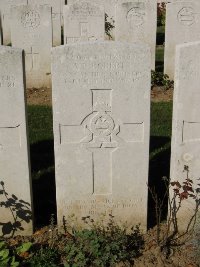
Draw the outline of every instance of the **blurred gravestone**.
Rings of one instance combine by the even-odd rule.
[[[200,40],[200,30],[199,32],[200,24],[200,1],[190,1],[186,2],[182,1],[182,2],[167,3],[166,16],[166,23],[165,46],[164,73],[168,74],[171,79],[174,79],[174,73],[175,61],[174,63],[175,55],[175,49],[176,45],[188,42],[196,41]]]
[[[116,5],[116,12],[115,35],[115,39],[118,41],[139,42],[143,42],[147,44],[151,47],[152,61],[152,69],[155,69],[155,56],[156,40],[157,18],[157,4],[156,0],[144,0],[142,1],[123,1]]]
[[[3,44],[7,45],[11,43],[10,23],[10,18],[11,20],[10,14],[10,10],[11,6],[21,5],[25,5],[27,4],[27,0],[1,0],[0,3],[0,8],[1,18],[3,34]]]
[[[200,111],[200,56],[200,42],[195,42],[177,46],[177,52],[175,64],[175,78],[174,101],[172,137],[171,160],[171,181],[178,181],[182,184],[187,179],[187,172],[183,171],[185,166],[189,166],[188,178],[193,180],[194,184],[193,185],[195,189],[200,187],[200,179],[200,125],[200,121],[199,117]],[[191,197],[188,196],[188,199],[183,201],[180,210],[178,218],[178,224],[181,229],[185,229],[193,215],[195,206],[195,200]],[[190,192],[188,193],[196,195],[196,192]],[[171,197],[173,196],[173,192],[171,192]],[[199,198],[200,196],[200,188],[199,190]]]
[[[25,51],[26,74],[27,80],[27,87],[32,88],[50,87],[51,83],[51,79],[50,75],[51,71],[51,59],[52,37],[51,9],[52,8],[46,5],[40,6],[25,5],[27,6],[13,7],[11,10],[12,17],[11,22],[11,30],[12,44],[14,47],[23,48]]]
[[[62,17],[63,1],[61,0],[28,0],[28,4],[33,5],[48,5],[52,7],[52,18],[53,36],[53,46],[57,46],[61,45],[61,21]]]
[[[58,219],[60,227],[63,221],[63,216],[69,217],[73,214],[77,217],[78,223],[83,225],[82,217],[91,216],[95,221],[100,219],[102,214],[112,214],[118,223],[126,223],[130,226],[139,223],[145,228],[147,221],[147,192],[149,149],[150,103],[150,76],[151,62],[150,49],[144,44],[137,45],[117,42],[97,42],[68,45],[53,49],[52,68],[52,85],[53,95],[55,163]]]
[[[3,46],[0,46],[0,89],[1,93],[0,102],[0,179],[0,235],[22,234],[25,235],[32,233],[32,223],[30,181],[30,176],[29,157],[27,139],[27,130],[25,108],[25,88],[23,59],[22,56],[22,50]]]
[[[105,16],[103,7],[92,3],[89,1],[78,1],[75,3],[64,7],[64,43],[74,43],[84,41],[89,41],[104,40],[105,24]]]

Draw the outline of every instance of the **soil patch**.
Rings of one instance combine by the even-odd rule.
[[[29,88],[26,90],[27,102],[30,105],[52,105],[52,92],[51,88],[42,88],[38,89],[34,88]],[[167,89],[166,89],[163,87],[153,87],[151,91],[151,100],[154,102],[165,102],[172,101],[173,97],[173,88]]]

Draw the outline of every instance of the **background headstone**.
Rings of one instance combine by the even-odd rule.
[[[189,166],[189,179],[192,179],[194,183],[194,188],[200,187],[196,185],[200,183],[200,172],[200,118],[199,120],[200,109],[200,42],[190,43],[178,46],[177,50],[175,70],[175,81],[174,98],[173,119],[172,141],[171,154],[171,181],[179,181],[181,184],[187,177],[187,172],[183,172],[185,166]],[[181,206],[178,218],[178,224],[184,229],[191,218],[195,205],[195,200],[190,197],[188,200],[184,200]]]
[[[87,0],[94,4],[96,4],[104,7],[105,13],[107,14],[108,18],[107,17],[108,23],[109,21],[112,25],[116,24],[114,23],[115,19],[115,4],[120,0]],[[67,3],[67,4],[71,4],[77,2],[77,0],[68,0]],[[114,38],[114,29],[110,31],[111,36]],[[80,1],[82,0],[78,0]],[[108,39],[108,36],[107,37]]]
[[[25,55],[27,86],[29,88],[35,87],[36,88],[46,87],[50,87],[51,83],[51,58],[52,38],[51,7],[46,5],[40,6],[25,5],[27,6],[13,7],[11,10],[12,19],[11,20],[11,30],[12,44],[14,47],[23,48],[25,51]]]
[[[2,25],[3,33],[3,44],[7,45],[11,43],[11,39],[10,24],[10,10],[11,6],[21,5],[25,5],[27,4],[27,0],[1,0],[0,3],[0,9]]]
[[[89,216],[96,220],[100,219],[102,214],[112,214],[117,222],[122,223],[128,222],[128,226],[140,223],[145,229],[147,221],[147,192],[149,149],[150,99],[150,74],[151,62],[150,49],[145,45],[137,45],[110,41],[102,42],[76,44],[53,48],[52,67],[53,113],[56,181],[58,224],[62,225],[63,216],[68,216],[75,214],[79,224],[83,224],[82,217]]]
[[[25,105],[24,89],[25,83],[24,79],[22,50],[3,46],[0,46],[0,90],[1,94],[0,101],[0,183],[0,191],[2,188],[2,181],[4,184],[5,190],[8,194],[7,197],[11,199],[7,208],[3,205],[0,205],[0,235],[5,234],[12,234],[13,224],[15,222],[9,208],[15,208],[13,212],[16,216],[18,228],[20,227],[25,228],[15,232],[15,234],[21,234],[26,235],[32,233],[31,207],[30,176],[29,157],[27,139]],[[1,191],[0,198],[0,202],[6,202],[5,196]],[[17,204],[15,207],[11,205]]]
[[[169,75],[170,79],[174,79],[175,55],[175,49],[176,45],[188,42],[196,41],[200,40],[200,30],[199,32],[200,24],[200,1],[189,1],[187,2],[176,2],[167,4],[166,15],[166,19],[165,42],[165,49],[164,68],[164,72]]]
[[[75,3],[64,7],[64,43],[73,43],[85,41],[89,41],[104,40],[105,24],[105,18],[104,7],[94,4],[89,1],[78,1]]]
[[[152,69],[155,69],[155,56],[156,40],[157,18],[157,4],[156,0],[142,0],[140,1],[124,1],[116,5],[116,12],[115,35],[115,39],[118,41],[139,42],[143,42],[147,44],[151,47],[152,61]]]
[[[63,0],[28,0],[28,4],[33,5],[48,5],[52,7],[52,18],[53,36],[53,46],[57,46],[61,45],[61,26],[62,14],[63,4]]]

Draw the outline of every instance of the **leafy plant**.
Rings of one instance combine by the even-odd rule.
[[[165,25],[166,15],[166,3],[160,3],[158,4],[157,5],[157,15],[158,13],[157,18],[157,25],[159,26],[163,26]]]
[[[59,263],[61,262],[59,253],[57,249],[53,248],[45,247],[46,248],[41,247],[27,262],[28,266],[33,267],[56,267],[60,265]]]
[[[1,180],[0,184],[2,188],[0,191],[0,195],[4,195],[5,199],[5,201],[0,201],[0,207],[4,207],[8,209],[10,212],[12,216],[13,220],[13,222],[5,222],[7,223],[0,222],[0,225],[2,225],[2,230],[3,236],[7,235],[11,235],[13,237],[16,231],[19,230],[23,231],[24,229],[22,226],[22,222],[30,223],[30,222],[32,218],[32,213],[30,209],[30,204],[21,199],[18,199],[13,193],[11,196],[6,192],[4,182],[2,181]]]
[[[174,181],[170,182],[165,178],[166,184],[166,192],[162,200],[160,200],[153,189],[149,188],[150,191],[155,202],[156,209],[157,225],[157,243],[160,247],[162,251],[165,251],[167,257],[170,255],[172,247],[176,246],[180,246],[184,243],[181,238],[186,237],[189,232],[193,230],[196,222],[197,213],[198,213],[200,205],[200,187],[195,189],[193,187],[193,180],[189,178],[189,167],[184,165],[184,172],[186,172],[186,178],[182,184],[178,181]],[[185,231],[179,232],[179,226],[178,215],[181,209],[184,200],[189,199],[189,198],[193,199],[195,208],[193,213],[189,219],[189,221],[186,226]],[[161,236],[161,214],[163,206],[163,200],[166,196],[168,197],[169,207],[169,211],[168,218],[165,229],[166,230],[164,236]],[[171,199],[169,191],[171,187],[173,194]],[[200,186],[200,184],[197,185]]]
[[[144,241],[138,226],[132,228],[130,233],[128,234],[126,229],[123,229],[114,223],[113,217],[114,216],[110,215],[108,224],[104,227],[99,225],[95,225],[94,221],[88,216],[83,218],[84,222],[90,225],[90,230],[86,229],[77,231],[75,231],[72,237],[68,241],[66,245],[66,258],[64,266],[66,267],[75,266],[77,267],[82,266],[112,266],[117,263],[122,262],[133,262],[134,258],[139,256],[143,247]]]
[[[151,71],[151,85],[152,87],[157,86],[164,86],[166,90],[167,89],[168,89],[172,87],[173,87],[174,83],[174,81],[170,80],[168,75],[166,74],[161,73],[163,72]]]
[[[1,241],[0,244],[0,266],[4,267],[5,266],[15,267],[20,266],[20,262],[22,262],[25,256],[24,254],[27,253],[32,246],[32,243],[30,242],[24,243],[20,246],[12,249],[8,247],[8,246],[5,241]]]
[[[110,38],[108,39],[112,39],[111,31],[115,28],[114,23],[116,22],[111,18],[110,20],[109,17],[105,12],[105,31],[106,35]]]

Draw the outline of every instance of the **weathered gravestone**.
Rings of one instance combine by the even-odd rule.
[[[62,14],[63,4],[63,0],[27,0],[29,5],[48,5],[52,7],[52,18],[53,36],[53,46],[57,46],[61,45],[61,24]]]
[[[200,40],[200,30],[199,32],[200,24],[200,1],[189,1],[187,2],[176,2],[167,4],[166,15],[166,23],[165,46],[164,72],[169,75],[170,79],[174,79],[174,69],[175,49],[176,45],[188,42],[196,41]]]
[[[88,1],[78,1],[73,4],[65,6],[64,9],[64,43],[72,43],[84,41],[89,41],[104,40],[105,24],[105,16],[103,7],[94,4]]]
[[[103,6],[106,14],[107,16],[107,21],[111,23],[113,26],[115,23],[114,24],[115,20],[115,4],[120,0],[88,0],[90,3],[95,4],[101,6]],[[67,3],[68,4],[72,4],[76,2],[77,2],[77,0],[68,0]],[[114,38],[114,28],[113,30],[111,29],[110,33],[113,38]],[[80,2],[82,1],[80,0],[78,1]]]
[[[29,157],[27,141],[26,122],[24,89],[25,83],[24,79],[22,50],[8,47],[0,46],[0,91],[1,95],[0,100],[0,235],[21,234],[32,234],[32,223],[30,183],[29,161]]]
[[[74,214],[81,225],[83,216],[90,216],[96,220],[103,214],[112,214],[118,222],[127,222],[129,226],[141,222],[142,227],[146,227],[147,211],[147,191],[149,148],[150,90],[150,49],[145,45],[137,45],[110,41],[90,43],[74,44],[53,48],[52,78],[54,126],[55,158],[58,223],[62,224],[63,216],[67,217]]]
[[[173,122],[172,139],[171,158],[171,181],[178,181],[182,184],[187,179],[187,171],[184,172],[184,166],[188,166],[189,170],[188,174],[190,179],[192,179],[194,183],[194,188],[200,188],[197,184],[200,184],[200,173],[200,118],[199,120],[200,109],[200,42],[195,42],[178,46],[176,52],[177,52],[176,59],[174,99]],[[180,210],[178,218],[178,222],[181,229],[185,229],[193,215],[195,206],[195,201],[192,197],[188,197],[188,199],[183,201]],[[197,193],[189,191],[190,194]],[[173,191],[170,196],[173,197]],[[199,192],[199,198],[200,196],[200,190]]]
[[[116,12],[115,35],[115,39],[119,41],[138,42],[142,42],[147,43],[151,47],[152,61],[152,69],[155,69],[155,57],[156,39],[157,17],[157,4],[156,0],[144,0],[142,1],[124,1],[116,5]]]
[[[11,6],[24,5],[28,4],[27,3],[27,0],[1,0],[0,3],[0,8],[1,18],[3,33],[3,44],[7,45],[11,43],[10,23],[10,10]]]
[[[46,87],[50,87],[51,83],[51,79],[50,75],[51,71],[51,59],[52,37],[51,9],[52,8],[46,5],[40,6],[25,5],[27,6],[13,7],[11,10],[12,17],[11,24],[11,28],[12,46],[22,48],[25,50],[26,59],[25,57],[26,69],[27,87],[33,87],[37,88]]]

